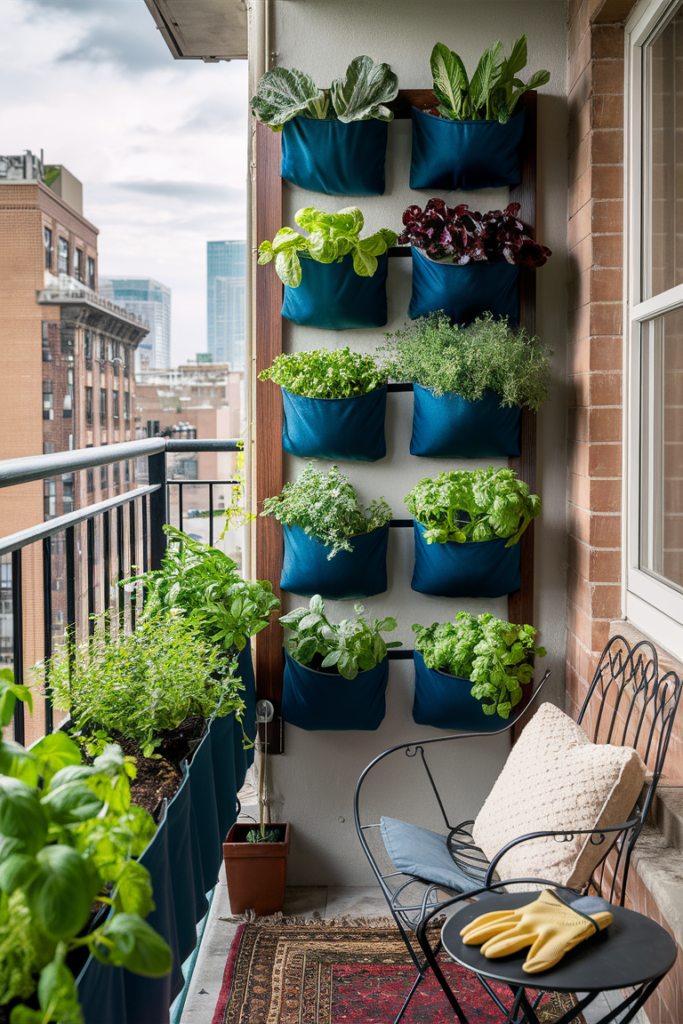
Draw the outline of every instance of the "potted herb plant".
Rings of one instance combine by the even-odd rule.
[[[465,612],[457,612],[455,621],[424,627],[415,623],[412,628],[415,633],[415,687],[413,718],[416,723],[444,729],[483,732],[498,730],[522,699],[522,687],[533,681],[533,656],[545,657],[545,648],[535,646],[536,629],[528,625],[513,625],[487,613],[475,617]]]
[[[426,478],[415,485],[406,498],[407,508],[414,517],[415,565],[411,586],[417,592],[450,597],[500,597],[520,588],[520,569],[519,540],[531,521],[541,510],[540,497],[529,493],[529,488],[512,470],[488,468],[484,470],[442,472],[436,479]]]
[[[544,86],[550,79],[549,71],[536,71],[525,85],[518,76],[527,63],[527,38],[523,34],[514,44],[507,58],[501,41],[494,43],[484,52],[470,80],[461,58],[442,43],[436,43],[430,61],[437,106],[429,110],[412,109],[413,135],[410,180],[410,188],[474,189],[515,185],[520,181],[518,152],[524,129],[524,113],[519,101],[526,91]]]
[[[378,369],[375,359],[369,355],[351,352],[348,348],[330,351],[324,349],[279,355],[271,366],[259,375],[260,381],[271,380],[282,387],[283,405],[283,450],[296,456],[367,461],[376,461],[387,455],[384,429],[387,374]]]
[[[309,207],[296,212],[295,219],[297,226],[310,233],[306,237],[290,227],[281,228],[272,241],[266,240],[260,243],[258,261],[261,266],[275,259],[275,269],[285,286],[285,295],[281,315],[297,324],[333,330],[341,330],[384,326],[387,320],[386,282],[388,260],[386,254],[388,248],[396,244],[396,233],[384,228],[365,238],[359,237],[364,225],[363,213],[356,207],[349,207],[332,214]]]
[[[398,240],[400,244],[410,244],[413,268],[412,294],[408,314],[412,319],[442,310],[453,323],[467,324],[486,311],[514,322],[518,320],[518,288],[519,266],[540,267],[552,253],[526,234],[523,223],[517,219],[521,204],[511,202],[504,211],[491,211],[485,214],[470,210],[465,203],[450,209],[442,199],[430,199],[423,210],[418,206],[410,206],[403,214],[404,230]]]
[[[284,557],[281,581],[282,589],[299,595],[341,599],[373,596],[387,589],[386,557],[391,510],[383,498],[372,502],[365,513],[349,480],[334,466],[327,472],[317,471],[310,462],[297,480],[285,484],[280,495],[265,500],[262,515],[271,516],[284,525]]]
[[[387,141],[387,123],[393,119],[393,112],[385,105],[397,97],[398,79],[387,64],[376,64],[369,56],[360,56],[351,61],[344,76],[333,81],[330,90],[319,89],[308,75],[295,69],[277,68],[268,71],[261,79],[251,103],[252,114],[262,123],[283,134],[281,176],[299,187],[332,195],[383,195],[385,187],[385,157]]]
[[[307,608],[297,608],[279,619],[280,623],[294,634],[284,639],[285,655],[282,708],[282,716],[285,721],[307,730],[376,730],[385,716],[385,695],[388,678],[387,648],[402,646],[400,642],[385,642],[381,633],[393,631],[397,625],[396,620],[390,617],[372,622],[365,618],[363,605],[354,606],[355,617],[335,624],[326,617],[323,597],[315,594]]]
[[[518,456],[521,408],[526,406],[535,412],[547,400],[550,375],[549,350],[537,336],[530,337],[524,329],[514,331],[506,319],[496,319],[486,312],[468,327],[453,326],[443,313],[421,318],[405,329],[387,337],[387,344],[378,351],[384,355],[381,368],[393,380],[412,383],[414,396],[413,425],[410,450],[412,455],[447,458],[471,458]]]

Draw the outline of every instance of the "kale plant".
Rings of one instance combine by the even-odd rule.
[[[299,607],[279,619],[280,623],[296,635],[284,639],[285,650],[300,664],[324,670],[329,669],[347,679],[354,679],[359,671],[366,671],[373,668],[387,656],[387,649],[401,646],[400,642],[385,642],[380,633],[393,631],[397,626],[396,619],[389,617],[372,623],[363,616],[364,608],[361,604],[353,606],[357,617],[334,624],[326,618],[324,602],[320,595],[316,595],[310,600],[308,609]]]
[[[279,355],[271,366],[259,375],[259,381],[271,380],[293,394],[311,398],[324,399],[347,398],[367,394],[384,386],[387,381],[387,374],[379,369],[373,356],[352,352],[347,348],[329,351],[324,349]]]
[[[456,394],[471,402],[481,399],[487,389],[499,396],[501,406],[526,406],[535,411],[547,400],[550,377],[549,349],[537,336],[530,337],[523,328],[513,332],[506,318],[496,320],[491,313],[485,313],[467,327],[452,325],[444,312],[415,320],[408,328],[387,337],[387,345],[377,351],[385,353],[381,368],[391,379],[402,382],[412,382],[432,389],[438,397],[446,393]]]
[[[143,617],[152,618],[160,614],[179,611],[207,644],[215,644],[228,653],[244,649],[249,638],[268,626],[272,611],[280,607],[280,600],[273,595],[271,582],[265,581],[250,581],[243,579],[235,562],[218,549],[193,540],[186,534],[168,525],[163,528],[171,542],[164,556],[160,569],[138,577],[149,590]]]
[[[365,514],[347,475],[343,476],[335,465],[327,473],[313,469],[313,463],[309,463],[298,479],[285,484],[280,495],[269,498],[264,501],[263,517],[271,515],[278,521],[290,527],[297,526],[330,548],[329,560],[342,550],[352,552],[351,538],[369,533],[386,525],[392,517],[391,509],[383,498],[373,500]]]
[[[475,617],[465,612],[457,612],[455,621],[426,627],[416,624],[411,627],[415,633],[415,649],[422,654],[427,666],[474,682],[470,695],[484,702],[482,707],[485,714],[492,715],[497,711],[503,719],[507,719],[512,708],[518,704],[522,696],[522,686],[532,681],[534,671],[532,661],[534,656],[544,657],[547,652],[543,647],[536,647],[534,643],[537,631],[529,625],[514,625],[486,613]]]
[[[245,706],[238,692],[243,689],[235,660],[226,660],[214,644],[208,644],[182,613],[153,615],[141,621],[133,634],[122,634],[110,640],[103,632],[78,647],[64,646],[56,650],[49,662],[49,677],[56,707],[69,711],[77,729],[88,734],[100,728],[136,741],[145,757],[151,757],[162,741],[164,733],[177,727],[189,716],[222,717],[234,711],[240,718]]]
[[[488,468],[484,470],[467,470],[443,472],[435,479],[425,478],[413,487],[405,500],[408,510],[425,529],[424,537],[427,543],[465,542],[469,541],[480,542],[498,538],[509,538],[506,548],[516,544],[532,519],[539,515],[541,508],[540,497],[529,494],[529,485],[518,479],[514,470]]]

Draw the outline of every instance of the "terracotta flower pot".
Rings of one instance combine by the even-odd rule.
[[[289,823],[269,823],[267,827],[284,830],[284,840],[279,842],[250,843],[246,841],[247,833],[257,826],[236,822],[231,828],[223,845],[223,852],[231,909],[234,915],[254,910],[257,915],[269,915],[282,910],[285,895],[287,860],[290,846],[291,830]]]

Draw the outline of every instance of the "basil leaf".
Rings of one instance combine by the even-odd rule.
[[[149,977],[160,977],[169,973],[172,965],[172,953],[167,943],[149,924],[136,914],[117,913],[106,922],[95,934],[106,938],[113,943],[113,948],[95,943],[92,948],[93,953],[101,962],[116,966],[124,966],[133,973]]]
[[[30,749],[37,761],[38,771],[43,780],[43,785],[48,786],[52,778],[63,768],[69,766],[80,766],[82,762],[81,752],[78,746],[66,733],[60,731],[44,737]]]
[[[60,786],[42,798],[41,803],[51,820],[58,824],[63,825],[96,817],[105,804],[85,782],[78,781]]]
[[[100,887],[99,879],[84,857],[72,848],[58,844],[45,847],[37,854],[38,872],[26,890],[27,901],[32,912],[40,925],[47,934],[58,939],[76,936],[87,921],[93,901]]]
[[[18,888],[26,886],[37,872],[38,866],[35,858],[18,852],[3,858],[0,862],[0,889],[10,895]]]
[[[393,112],[383,105],[394,100],[398,93],[398,79],[387,63],[377,64],[368,56],[360,56],[352,60],[347,69],[344,77],[333,81],[330,90],[333,105],[339,120],[345,123],[373,118],[390,122],[394,116]]]
[[[152,884],[149,872],[145,867],[134,860],[128,860],[125,865],[121,874],[118,879],[116,897],[117,906],[126,913],[138,914],[144,918],[155,909]]]
[[[49,1010],[49,1020],[57,1021],[61,1024],[83,1024],[84,1018],[78,997],[74,976],[63,960],[63,951],[60,950],[54,960],[41,970],[37,990],[38,998],[42,1011],[47,1015]]]
[[[18,839],[23,843],[25,852],[31,855],[36,854],[44,845],[47,835],[47,818],[34,789],[19,779],[0,776],[0,835]]]
[[[32,754],[21,745],[11,740],[6,741],[0,741],[0,774],[20,779],[32,787],[37,786],[39,776],[36,761]]]

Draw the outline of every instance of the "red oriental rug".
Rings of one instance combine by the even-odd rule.
[[[342,923],[316,922],[241,925],[232,944],[225,969],[223,983],[212,1024],[389,1024],[393,1021],[415,978],[415,969],[395,928],[346,920]],[[473,975],[444,957],[442,967],[471,1024],[500,1024],[501,1013]],[[417,990],[402,1021],[407,1024],[453,1024],[455,1016],[435,978],[429,973]],[[546,995],[537,1012],[541,1021],[556,1021],[573,1005],[572,996]],[[510,1005],[510,990],[501,985],[496,988],[503,1004]]]

